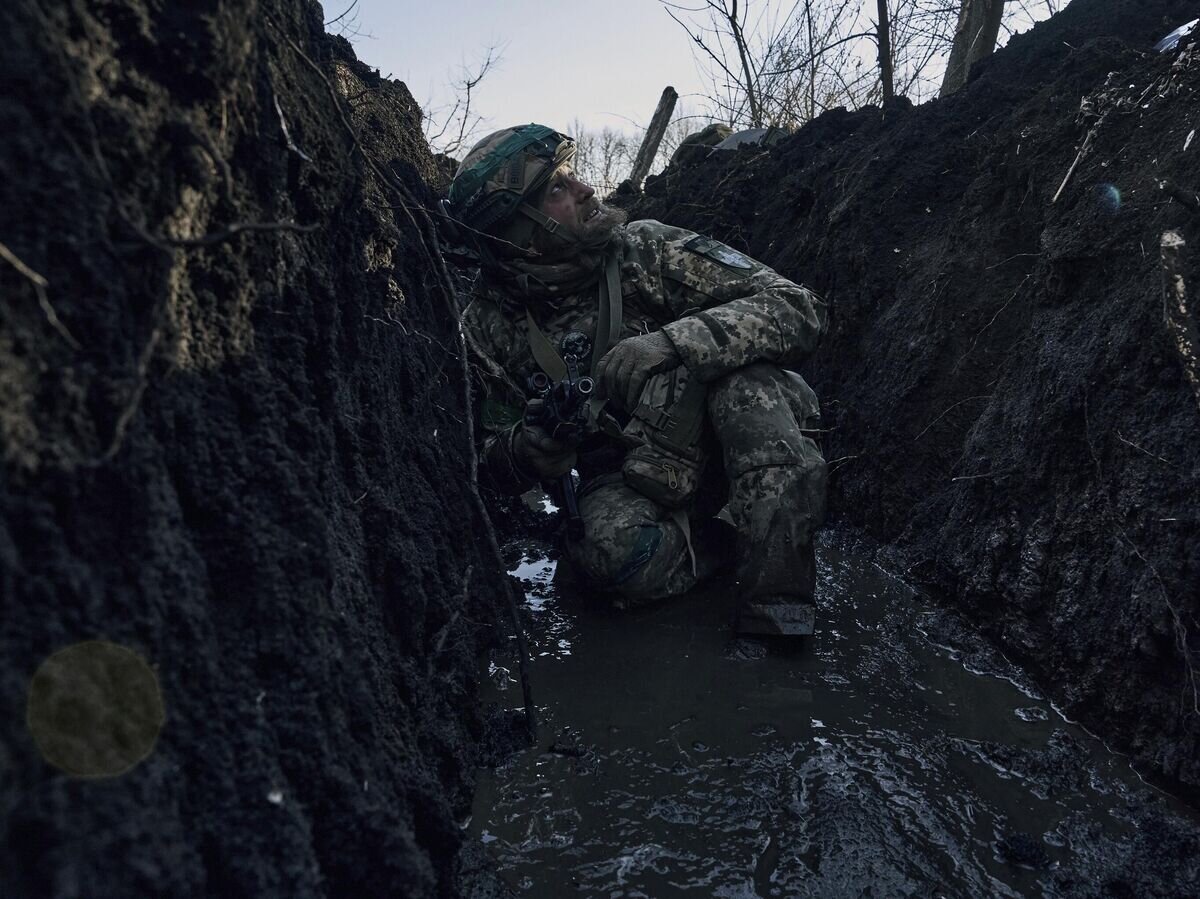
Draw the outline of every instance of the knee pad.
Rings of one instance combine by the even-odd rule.
[[[567,546],[573,563],[582,570],[593,585],[602,589],[616,589],[633,579],[654,558],[663,540],[662,528],[657,524],[647,522],[613,532],[587,535],[581,542]]]

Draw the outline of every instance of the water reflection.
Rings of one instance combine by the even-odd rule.
[[[1076,887],[1121,879],[1180,895],[1192,894],[1187,866],[1154,855],[1196,843],[1197,822],[1145,791],[1123,761],[1058,716],[1021,673],[944,612],[926,606],[845,537],[822,540],[819,631],[800,648],[744,662],[726,652],[732,597],[718,589],[633,613],[615,613],[558,593],[552,564],[527,545],[513,571],[525,583],[534,633],[533,688],[543,719],[543,743],[481,777],[470,835],[484,842],[517,892],[529,896],[960,896],[1092,895]],[[514,707],[518,696],[492,689],[495,700]]]

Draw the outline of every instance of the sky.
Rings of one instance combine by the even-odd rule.
[[[486,131],[534,121],[564,130],[576,118],[590,131],[607,127],[634,132],[647,125],[665,86],[674,86],[684,106],[701,85],[686,33],[668,17],[658,0],[428,0],[359,0],[352,28],[346,34],[360,60],[405,83],[421,106],[433,108],[453,100],[449,85],[464,64],[474,68],[492,45],[500,47],[500,62],[481,83],[473,104],[490,121]],[[327,22],[347,8],[352,0],[323,0]],[[702,102],[694,98],[691,105],[698,112]],[[335,34],[341,23],[327,26]]]
[[[660,0],[357,0],[323,0],[328,31],[347,36],[362,61],[403,82],[435,123],[444,118],[455,98],[452,83],[477,66],[494,47],[499,60],[473,93],[472,108],[485,117],[474,137],[515,124],[538,122],[570,134],[576,120],[593,133],[609,127],[636,136],[647,126],[664,88],[670,84],[681,96],[675,112],[700,116],[708,107],[703,96],[705,81],[697,65],[689,36],[667,13]],[[1027,0],[1030,7],[1064,7],[1070,0]],[[862,0],[863,22],[873,22],[875,0]],[[702,6],[687,0],[672,0],[677,6]]]

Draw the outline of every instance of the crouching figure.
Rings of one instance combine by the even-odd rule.
[[[814,534],[824,518],[826,465],[810,433],[817,427],[818,398],[798,374],[789,370],[814,351],[826,323],[826,306],[817,295],[720,242],[651,220],[627,222],[625,212],[604,205],[572,169],[575,142],[546,126],[528,125],[497,131],[475,146],[461,164],[443,206],[461,241],[474,247],[481,270],[461,325],[480,378],[481,481],[499,491],[518,495],[540,482],[566,504],[571,522],[564,552],[578,573],[622,607],[683,593],[731,562],[739,601],[736,629],[742,634],[807,634],[813,632]],[[737,537],[715,516],[724,508]]]

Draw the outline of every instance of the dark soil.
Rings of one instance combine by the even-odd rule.
[[[431,203],[436,171],[419,129],[419,111],[406,89],[355,62],[346,42],[324,36],[320,7],[302,0],[16,3],[0,7],[0,167],[0,243],[48,282],[44,298],[61,321],[56,329],[30,279],[0,260],[0,435],[0,894],[17,896],[457,896],[454,868],[483,721],[477,709],[473,667],[483,639],[494,639],[499,564],[472,535],[484,533],[468,492],[469,456],[454,311],[406,205]],[[153,755],[127,775],[107,780],[71,779],[44,762],[24,725],[29,681],[41,661],[61,647],[98,637],[139,651],[158,671],[167,722]],[[230,234],[241,223],[290,223]],[[362,146],[350,136],[338,109],[345,110]]]
[[[915,108],[900,100],[885,110],[830,111],[776,147],[714,154],[700,164],[650,179],[632,217],[660,219],[723,239],[823,293],[833,304],[833,331],[806,370],[824,402],[834,519],[859,525],[889,544],[906,575],[960,605],[1000,648],[1026,666],[1065,710],[1194,799],[1200,792],[1200,714],[1194,670],[1200,666],[1200,518],[1200,410],[1164,328],[1158,245],[1163,230],[1178,229],[1194,247],[1200,234],[1198,214],[1159,189],[1163,180],[1193,194],[1200,190],[1199,142],[1184,143],[1200,122],[1200,55],[1154,54],[1156,39],[1196,14],[1194,2],[1075,0],[1061,15],[1014,39],[958,95]],[[1092,142],[1056,203],[1052,201],[1090,127],[1105,113]],[[1187,280],[1200,284],[1194,249]],[[1085,96],[1095,114],[1080,115]]]

